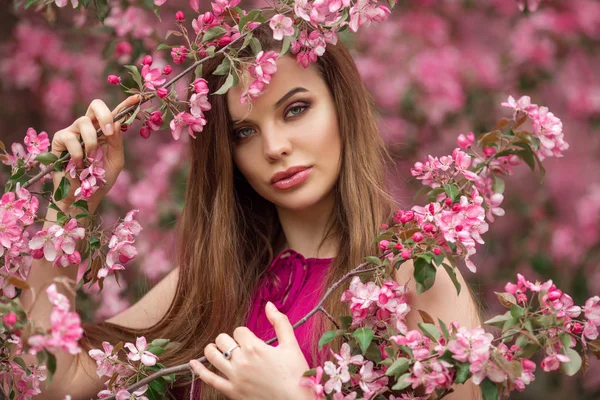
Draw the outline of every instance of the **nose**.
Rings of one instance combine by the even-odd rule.
[[[263,151],[266,161],[274,161],[280,159],[285,155],[289,156],[292,151],[292,144],[284,129],[279,128],[274,125],[263,128],[261,135],[263,142]]]

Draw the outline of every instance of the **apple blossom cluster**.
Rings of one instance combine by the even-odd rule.
[[[33,128],[29,128],[24,139],[25,148],[22,144],[16,142],[11,145],[12,154],[7,153],[2,146],[2,150],[6,153],[0,156],[0,160],[2,163],[11,167],[14,173],[20,168],[24,168],[25,172],[39,165],[40,163],[34,159],[40,154],[47,152],[50,146],[50,141],[46,132],[41,132],[38,134]]]
[[[119,270],[126,269],[123,265],[137,256],[137,250],[133,245],[135,241],[135,237],[142,231],[142,226],[133,218],[138,214],[139,210],[132,210],[127,213],[125,217],[117,226],[114,230],[108,244],[109,249],[106,258],[106,264],[97,273],[97,278],[106,278],[109,274]]]
[[[69,311],[70,304],[67,297],[57,291],[56,284],[53,283],[46,289],[46,293],[53,307],[50,316],[51,327],[50,332],[44,335],[39,334],[31,336],[27,339],[31,354],[35,354],[43,349],[52,350],[62,350],[71,354],[77,354],[82,350],[77,343],[83,334],[83,330],[81,326],[81,320],[78,313]]]
[[[372,281],[362,283],[358,277],[354,277],[349,289],[343,294],[342,301],[349,301],[353,324],[347,324],[344,329],[325,333],[318,345],[325,345],[338,335],[344,338],[339,354],[330,349],[333,358],[305,374],[299,383],[312,389],[316,399],[371,399],[379,395],[392,399],[428,399],[433,393],[439,398],[444,397],[453,385],[465,383],[468,379],[480,386],[486,399],[498,398],[515,390],[522,391],[535,379],[534,373],[538,365],[529,359],[534,353],[543,351],[546,355],[540,366],[547,372],[561,368],[566,375],[574,375],[582,366],[581,356],[574,348],[579,340],[584,355],[588,348],[600,358],[600,352],[597,327],[600,323],[600,298],[596,296],[588,299],[584,307],[575,306],[570,296],[560,290],[550,280],[544,283],[528,281],[519,274],[517,284],[507,283],[505,293],[497,293],[501,304],[510,309],[506,314],[492,318],[486,324],[500,327],[501,331],[496,338],[481,327],[467,328],[454,321],[447,325],[439,319],[437,326],[427,313],[419,311],[424,322],[419,324],[419,329],[407,330],[404,307],[393,322],[381,314],[390,315],[389,303],[405,305],[405,289],[393,280],[385,279],[380,285]],[[531,301],[537,295],[538,303]]]
[[[168,34],[186,38],[186,45],[161,45],[162,50],[168,47],[174,64],[179,65],[191,58],[195,60],[213,55],[217,49],[225,47],[245,36],[243,47],[252,46],[254,56],[242,61],[230,51],[218,68],[218,74],[227,76],[225,83],[213,94],[223,94],[239,82],[238,65],[243,62],[252,79],[240,99],[240,103],[247,103],[259,97],[270,82],[271,77],[276,71],[276,59],[289,51],[296,56],[297,62],[306,68],[324,54],[327,43],[337,44],[337,33],[347,28],[354,32],[361,26],[368,26],[373,22],[385,21],[391,10],[371,0],[361,0],[356,2],[335,0],[325,2],[295,1],[293,6],[286,5],[268,21],[275,40],[283,41],[281,54],[273,51],[263,51],[259,42],[253,39],[251,31],[262,24],[260,12],[248,12],[238,7],[240,0],[218,0],[211,3],[211,11],[200,13],[198,1],[191,1],[190,6],[199,15],[190,22],[196,37],[191,41],[185,26],[185,15],[181,10],[174,15],[180,31],[170,31]],[[176,96],[170,96],[168,87],[177,79],[167,83],[165,76],[171,73],[171,67],[162,70],[152,67],[152,57],[148,55],[143,58],[141,72],[134,66],[127,66],[139,89],[127,89],[131,93],[154,93],[162,102],[160,109],[152,112],[139,132],[142,137],[148,138],[151,132],[159,130],[165,117],[163,111],[168,109],[173,116],[169,125],[173,139],[178,140],[184,132],[194,138],[202,131],[206,121],[203,112],[210,109],[207,86],[198,89],[199,74],[197,72],[189,111],[180,111],[175,106]],[[121,84],[121,78],[111,73],[106,80],[111,84]],[[225,18],[232,18],[235,23],[230,25]]]
[[[133,383],[138,375],[146,373],[161,365],[158,363],[159,355],[163,353],[169,341],[164,339],[156,339],[149,344],[144,336],[136,337],[136,343],[119,343],[116,347],[107,342],[102,343],[103,350],[93,349],[88,352],[91,358],[95,360],[97,365],[97,373],[98,377],[107,377],[105,384],[106,388],[98,393],[98,398],[102,399],[111,396],[116,396],[117,399],[125,399],[129,400],[132,395],[137,399],[148,399],[144,395],[148,389],[148,384],[130,393],[126,388]],[[119,359],[119,352],[127,352],[126,359]],[[172,377],[164,377],[167,379],[172,379]]]
[[[520,115],[524,114],[531,120],[533,128],[533,135],[539,139],[540,143],[539,148],[535,151],[541,161],[548,157],[563,157],[562,152],[569,148],[569,144],[564,141],[564,134],[562,130],[562,121],[558,118],[544,106],[533,105],[529,96],[523,96],[517,101],[510,95],[508,101],[501,104],[504,106],[514,109],[514,118],[517,119]]]

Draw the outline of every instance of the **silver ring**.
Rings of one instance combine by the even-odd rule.
[[[229,360],[231,358],[231,354],[234,349],[240,347],[239,344],[237,344],[231,348],[223,353],[224,358],[227,360]]]

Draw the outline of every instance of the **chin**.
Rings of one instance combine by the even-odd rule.
[[[291,211],[295,211],[297,212],[309,209],[324,201],[329,191],[323,190],[324,188],[322,184],[318,190],[315,190],[315,186],[319,186],[314,184],[312,185],[306,185],[287,191],[270,192],[271,197],[269,200],[278,207]]]

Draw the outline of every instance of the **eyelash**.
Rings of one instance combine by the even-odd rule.
[[[311,105],[311,104],[307,102],[303,102],[301,103],[296,103],[287,109],[285,114],[287,115],[289,111],[299,108],[303,110],[302,111],[288,118],[294,118],[299,116],[305,113],[307,109],[309,109]],[[249,135],[244,137],[240,137],[240,132],[246,129],[252,129],[248,127],[243,127],[235,130],[234,129],[233,135],[235,140],[241,140],[248,137]]]

